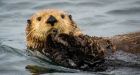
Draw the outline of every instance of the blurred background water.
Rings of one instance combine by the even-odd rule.
[[[40,65],[45,64],[46,66],[46,63],[42,62],[38,59],[33,58],[31,59],[27,58],[25,51],[26,47],[25,34],[26,21],[31,15],[37,11],[42,9],[55,8],[61,9],[67,11],[71,14],[83,33],[93,36],[111,36],[119,34],[124,34],[124,33],[140,31],[140,0],[0,0],[0,75],[30,75],[30,73],[24,69],[27,64],[35,64]],[[60,74],[77,75],[88,75],[86,74],[98,75],[102,74],[107,75],[140,75],[140,67],[137,68],[133,67],[121,67],[114,70],[108,72],[98,73],[54,73],[54,75]],[[135,61],[132,59],[130,59],[132,56],[128,54],[122,56],[117,56],[122,58],[122,60],[126,59],[124,60]],[[136,62],[140,63],[140,62],[138,58]]]

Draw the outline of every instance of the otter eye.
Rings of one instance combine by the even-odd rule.
[[[62,14],[61,17],[62,18],[64,19],[65,16]]]
[[[37,20],[40,21],[41,21],[41,17],[38,17]]]
[[[72,15],[69,15],[69,19],[72,20]]]

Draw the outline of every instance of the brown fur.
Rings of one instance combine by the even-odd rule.
[[[134,32],[136,33],[131,33],[127,34],[119,35],[111,37],[112,44],[113,42],[114,44],[115,46],[116,44],[117,50],[121,50],[131,53],[136,54],[140,54],[140,32]]]
[[[104,69],[100,69],[105,65],[101,65],[103,64],[105,60],[104,59],[106,55],[108,56],[109,54],[114,52],[117,50],[122,50],[133,53],[140,53],[140,32],[129,34],[119,35],[109,38],[97,37],[93,37],[86,35],[82,34],[80,30],[77,26],[76,24],[69,15],[69,14],[63,11],[55,9],[51,9],[47,10],[44,10],[36,13],[28,20],[28,24],[26,30],[26,36],[27,44],[27,48],[33,50],[37,50],[43,54],[50,58],[55,62],[61,65],[68,67],[76,68],[85,70],[89,70],[93,69],[98,70],[102,70]],[[50,15],[53,15],[58,21],[54,26],[50,26],[52,25],[46,23],[47,20]],[[64,15],[65,17],[66,18],[62,18],[61,15]],[[52,32],[55,30],[57,30],[57,32]]]
[[[105,62],[105,56],[111,54],[115,49],[113,45],[110,40],[102,38],[103,37],[93,37],[86,35],[75,36],[70,34],[71,35],[65,34],[49,34],[45,44],[45,47],[40,51],[41,53],[42,54],[48,57],[54,62],[60,65],[67,67],[79,69],[83,70],[100,71],[104,70],[106,69]]]

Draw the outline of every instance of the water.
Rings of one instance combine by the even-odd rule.
[[[124,33],[140,31],[140,1],[138,0],[75,0],[45,0],[0,0],[0,75],[28,75],[31,73],[25,69],[25,66],[29,64],[44,65],[51,67],[58,68],[55,66],[51,65],[36,58],[30,58],[26,55],[25,48],[26,50],[25,34],[26,20],[35,12],[42,9],[53,8],[58,8],[67,11],[71,14],[72,14],[73,18],[76,22],[84,34],[85,33],[94,36],[94,35],[99,36],[111,36],[119,34],[124,34]],[[99,73],[100,72],[92,72],[68,73],[54,73],[51,75],[58,75],[56,74],[63,75],[61,74],[76,75],[88,75],[86,74],[93,75],[140,75],[140,68],[138,67],[119,67],[117,68],[107,72],[103,72]],[[137,56],[125,53],[119,52],[117,56],[116,57],[121,60],[134,63],[140,63],[140,59]],[[63,67],[60,68],[64,69]]]

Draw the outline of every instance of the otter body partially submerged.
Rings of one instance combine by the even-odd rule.
[[[71,15],[70,15],[67,13],[60,10],[52,9],[48,10],[41,11],[32,16],[28,21],[28,24],[26,30],[27,48],[32,51],[37,50],[44,55],[48,57],[55,62],[60,65],[67,67],[85,70],[89,70],[98,71],[105,70],[105,57],[109,54],[114,52],[118,49],[122,49],[127,50],[127,51],[132,53],[139,52],[140,48],[140,33],[128,34],[120,36],[116,36],[111,38],[95,37],[93,37],[86,35],[82,34],[82,33],[75,23],[72,19]],[[133,49],[136,49],[136,52],[135,50]]]
[[[47,39],[45,45],[46,45],[44,49],[40,52],[45,55],[58,64],[63,66],[78,69],[85,70],[98,71],[102,71],[106,69],[105,63],[105,59],[106,52],[104,51],[111,51],[112,54],[115,49],[113,45],[110,41],[111,40],[101,38],[99,37],[91,37],[87,35],[83,35],[77,36],[65,34],[59,34],[53,35],[55,34],[50,34]]]

